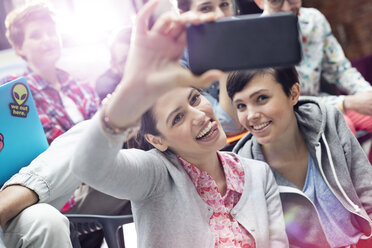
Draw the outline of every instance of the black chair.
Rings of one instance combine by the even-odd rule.
[[[125,224],[132,223],[133,221],[133,215],[119,215],[115,216],[95,215],[73,214],[66,214],[65,216],[69,219],[70,223],[70,235],[73,247],[76,248],[80,248],[80,245],[78,236],[81,234],[87,234],[99,230],[103,230],[104,236],[107,244],[109,248],[125,248],[124,237],[122,226]]]

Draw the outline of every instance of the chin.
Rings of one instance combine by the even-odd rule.
[[[269,137],[267,137],[259,138],[255,137],[257,141],[260,145],[266,145],[272,143],[273,140]]]
[[[216,142],[218,145],[218,150],[220,150],[224,148],[227,144],[227,140],[226,135],[223,130],[222,132],[221,130],[220,135],[220,136],[217,142]]]

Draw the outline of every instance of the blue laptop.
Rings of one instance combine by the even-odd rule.
[[[13,175],[18,172],[20,168],[26,166],[41,153],[48,148],[48,143],[32,97],[30,89],[25,78],[19,78],[0,86],[0,186]]]

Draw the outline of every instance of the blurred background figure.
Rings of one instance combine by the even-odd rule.
[[[108,41],[108,46],[110,53],[110,68],[106,70],[103,74],[99,76],[96,82],[95,88],[101,100],[103,100],[107,94],[111,94],[123,77],[123,73],[130,45],[132,29],[129,25],[118,30],[115,30],[111,35]]]
[[[6,35],[16,54],[22,58],[27,64],[27,68],[25,72],[19,75],[9,75],[1,81],[4,83],[10,81],[20,76],[25,77],[30,87],[40,119],[49,144],[57,137],[65,132],[77,123],[83,120],[90,119],[95,113],[99,106],[99,99],[91,85],[73,77],[67,72],[57,67],[57,62],[61,58],[62,48],[62,44],[61,37],[56,25],[55,14],[49,5],[37,2],[37,3],[28,4],[14,10],[8,15],[5,21],[6,31]]]

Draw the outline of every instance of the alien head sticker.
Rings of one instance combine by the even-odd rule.
[[[29,111],[29,106],[25,105],[26,100],[27,101],[29,94],[28,90],[25,84],[21,83],[15,83],[12,88],[11,92],[12,96],[14,102],[10,103],[9,104],[11,115],[17,117],[21,117],[26,118]]]
[[[3,134],[0,133],[0,153],[4,147],[4,138]]]

